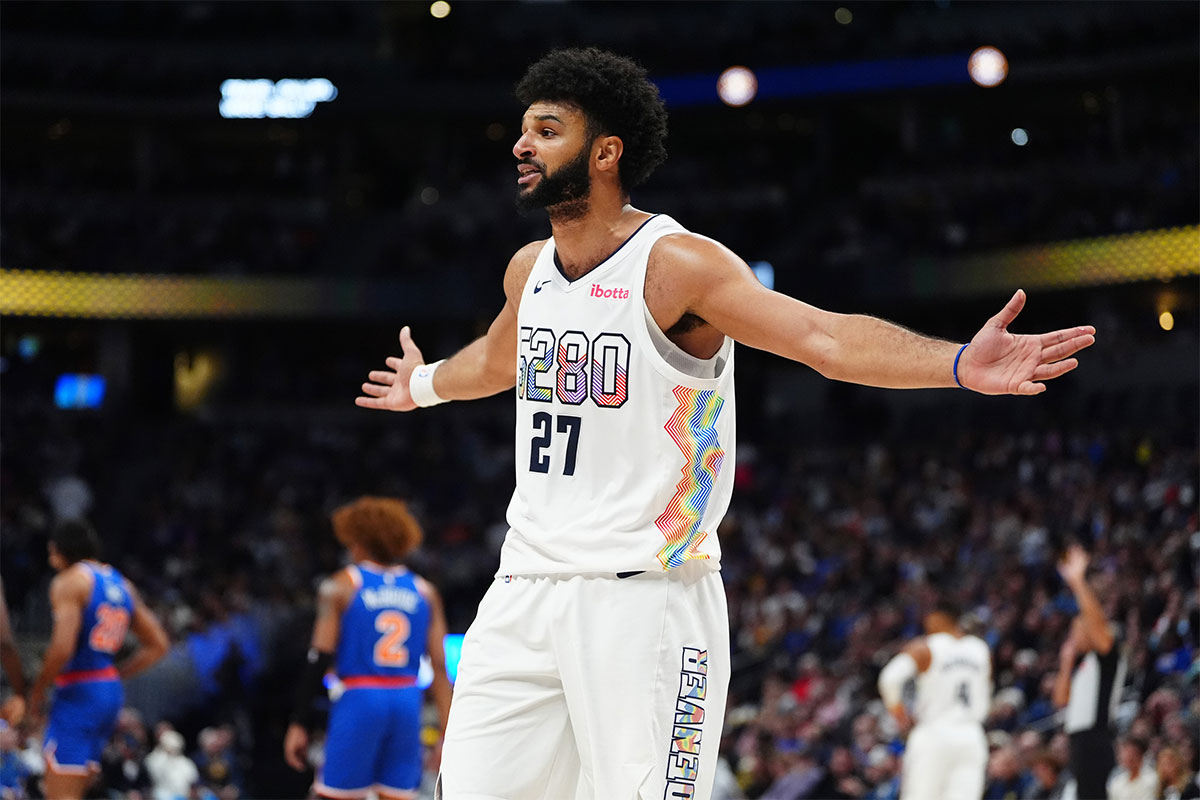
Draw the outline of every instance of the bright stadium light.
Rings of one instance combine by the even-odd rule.
[[[1008,63],[1006,57],[999,49],[989,46],[985,46],[977,49],[969,56],[967,67],[969,76],[978,85],[989,88],[997,86],[1004,81],[1008,73]]]
[[[222,97],[219,107],[221,116],[227,118],[303,118],[310,116],[318,102],[329,102],[337,97],[338,90],[329,80],[322,78],[304,80],[286,79],[275,82],[265,79],[228,79],[221,84]]]
[[[748,68],[741,66],[735,66],[727,69],[719,76],[717,83],[717,89],[720,99],[729,106],[740,107],[749,103],[756,96],[758,83],[755,74]]]
[[[440,19],[447,17],[450,13],[451,9],[450,3],[445,0],[435,0],[430,6],[429,10],[431,15],[435,18]]]
[[[1019,127],[1013,129],[1011,133],[1011,139],[1014,144],[1018,146],[1024,146],[1028,144],[1029,138],[1025,129]]]
[[[1165,310],[1159,314],[1159,324],[1162,330],[1170,332],[1169,331],[1173,330],[1175,323],[1174,317],[1171,311]]]

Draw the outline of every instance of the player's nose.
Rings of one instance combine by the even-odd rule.
[[[513,146],[512,152],[516,158],[521,159],[534,156],[535,152],[532,143],[532,136],[527,132],[521,135]]]

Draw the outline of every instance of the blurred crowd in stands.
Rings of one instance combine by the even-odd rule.
[[[1049,136],[1020,149],[1004,139],[980,141],[974,121],[939,108],[895,110],[896,121],[876,122],[847,136],[839,132],[855,123],[825,109],[804,110],[782,103],[729,120],[704,120],[703,112],[680,111],[670,159],[649,187],[638,192],[634,204],[673,215],[752,260],[807,267],[810,281],[827,271],[845,276],[923,256],[946,257],[1008,247],[1195,223],[1198,119],[1167,94],[1154,100],[1114,89],[1109,95],[1075,91],[1062,101],[1095,106],[1094,115],[1080,109],[1074,138],[1059,142]],[[484,136],[486,121],[469,121],[414,156],[398,152],[392,138],[345,132],[298,144],[259,141],[237,147],[163,129],[143,131],[121,151],[98,157],[89,139],[102,135],[94,121],[69,122],[64,137],[84,137],[6,161],[0,177],[0,261],[9,269],[226,274],[325,274],[398,279],[434,272],[466,279],[495,276],[516,247],[543,234],[543,220],[520,220],[513,209],[514,169],[508,150],[517,133],[514,115],[495,125],[497,142]],[[691,139],[695,131],[740,142],[736,158],[723,163]],[[886,143],[875,143],[880,125],[913,127],[911,148],[900,144],[904,134],[889,129]],[[1122,143],[1114,143],[1108,114],[1122,114]]]
[[[0,261],[5,268],[167,273],[324,274],[395,278],[434,273],[465,280],[497,274],[511,251],[544,233],[543,219],[517,220],[513,207],[515,171],[511,151],[520,114],[509,89],[530,57],[530,32],[563,24],[536,4],[483,4],[450,16],[455,41],[473,41],[478,26],[503,39],[519,31],[519,46],[458,54],[428,18],[395,22],[407,38],[402,52],[387,58],[377,54],[380,6],[369,3],[350,13],[309,3],[292,15],[233,9],[226,4],[190,3],[160,8],[135,4],[88,10],[89,47],[73,47],[80,35],[58,15],[29,4],[13,11],[5,30],[6,154],[0,173]],[[730,42],[754,42],[754,67],[821,62],[820,52],[838,41],[832,61],[853,60],[853,42],[871,42],[871,58],[968,51],[984,41],[1036,54],[1048,79],[1023,77],[1016,59],[1011,81],[991,95],[972,85],[912,92],[770,100],[737,109],[715,106],[673,108],[668,162],[634,198],[635,205],[676,215],[687,227],[718,239],[749,259],[803,267],[806,284],[865,279],[865,271],[907,260],[1195,223],[1200,126],[1191,40],[1180,40],[1196,12],[1186,4],[1166,4],[1144,14],[1118,3],[1031,14],[1016,10],[883,4],[862,9],[851,26],[834,24],[831,10],[805,4],[701,4],[672,22],[671,46],[639,47],[641,37],[656,36],[653,9],[613,18],[577,3],[571,20],[594,27],[595,44],[610,35],[664,78],[688,72]],[[333,103],[304,120],[225,120],[217,116],[218,86],[244,49],[212,46],[222,24],[236,25],[246,40],[284,30],[317,31],[364,83],[346,86],[343,100],[359,110],[371,97],[390,96],[389,74],[404,70],[403,89],[412,90],[425,48],[438,48],[436,95],[476,98],[449,111],[425,109],[431,98],[390,101],[364,121]],[[188,41],[193,56],[138,69],[139,55],[159,51],[138,37],[155,28]],[[263,48],[251,70],[286,75],[289,59],[313,67],[325,58],[315,49]],[[163,103],[133,119],[130,94],[139,81],[154,82]],[[36,98],[60,97],[66,109],[81,90],[100,93],[86,113],[48,112]],[[91,85],[106,66],[117,73],[105,91]],[[170,112],[183,96],[203,98],[199,107]],[[1009,134],[1022,125],[1029,144],[1015,146]]]
[[[1198,693],[1198,448],[1194,424],[1030,425],[1013,409],[987,424],[953,434],[916,425],[878,439],[860,435],[837,445],[779,434],[739,443],[734,503],[721,532],[736,666],[723,742],[721,798],[896,798],[903,739],[877,698],[875,676],[890,656],[919,630],[921,614],[938,591],[949,593],[969,612],[969,625],[993,647],[996,695],[989,716],[988,799],[1057,798],[1064,784],[1065,744],[1049,695],[1073,601],[1054,571],[1055,556],[1068,541],[1082,541],[1093,554],[1093,583],[1119,633],[1130,667],[1116,720],[1128,746],[1163,783],[1146,798],[1172,797],[1166,784],[1192,781],[1197,757]],[[465,406],[348,425],[69,416],[31,398],[6,397],[0,434],[5,444],[0,499],[0,561],[19,636],[37,643],[48,633],[46,531],[56,518],[85,515],[97,522],[111,559],[133,579],[169,628],[175,644],[168,659],[128,685],[129,708],[105,758],[106,796],[170,797],[302,797],[308,784],[283,766],[280,749],[292,684],[307,645],[316,579],[341,563],[325,514],[339,502],[365,491],[409,497],[428,530],[413,566],[440,585],[452,631],[464,631],[494,570],[511,486],[511,428],[502,399],[482,404],[483,416],[463,414]],[[0,773],[10,787],[35,767],[38,730],[5,733]]]

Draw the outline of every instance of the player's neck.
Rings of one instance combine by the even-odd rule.
[[[568,219],[550,218],[556,253],[566,276],[572,280],[582,277],[605,260],[625,242],[651,215],[631,207],[625,197],[601,198],[593,196],[587,212],[580,216]]]
[[[930,628],[927,635],[946,634],[956,638],[961,638],[965,635],[964,631],[959,628],[948,626]]]

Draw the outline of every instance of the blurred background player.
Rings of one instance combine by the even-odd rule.
[[[0,706],[0,721],[15,726],[21,722],[25,711],[25,696],[27,689],[23,667],[17,645],[13,634],[2,582],[0,582],[0,665],[7,680],[11,694]]]
[[[450,706],[451,688],[445,669],[444,644],[446,626],[440,596],[429,582],[408,570],[401,561],[421,543],[422,531],[402,500],[364,496],[332,512],[334,535],[348,550],[353,563],[322,582],[307,666],[297,694],[296,708],[283,745],[287,762],[295,769],[304,770],[315,697],[325,691],[324,677],[333,668],[338,678],[327,733],[324,763],[314,787],[319,796],[338,798],[361,798],[373,791],[386,800],[414,797],[422,778],[421,714],[422,692],[416,685],[422,655],[428,654],[434,673],[432,687],[443,734]],[[440,743],[434,754],[432,768],[436,770]]]
[[[903,687],[910,680],[916,680],[915,725],[908,736],[901,782],[901,800],[978,800],[983,794],[988,747],[983,726],[992,696],[991,655],[984,640],[965,633],[960,625],[958,608],[944,599],[923,620],[926,635],[912,641],[884,667],[877,682],[882,700],[904,730],[913,724],[902,702]]]
[[[99,771],[101,754],[113,730],[125,696],[120,680],[142,672],[167,654],[169,639],[155,615],[145,606],[135,588],[114,567],[100,562],[100,540],[93,527],[80,519],[60,523],[53,532],[48,546],[50,564],[57,573],[49,587],[53,629],[40,672],[31,689],[28,707],[31,714],[39,714],[51,682],[56,688],[44,739],[45,771],[44,788],[47,799],[80,798]],[[141,644],[119,666],[113,662],[131,629]]]
[[[1059,669],[1052,697],[1056,706],[1065,708],[1063,726],[1070,739],[1070,769],[1075,779],[1077,800],[1103,800],[1108,796],[1106,785],[1115,765],[1111,719],[1124,680],[1125,664],[1119,648],[1115,646],[1115,634],[1095,593],[1085,580],[1089,557],[1082,547],[1074,544],[1059,563],[1058,571],[1075,598],[1079,611],[1072,621],[1068,637],[1061,648]]]

